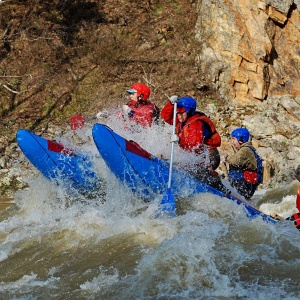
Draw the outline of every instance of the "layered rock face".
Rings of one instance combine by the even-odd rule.
[[[199,56],[199,66],[208,75],[210,80],[223,94],[239,102],[249,103],[255,100],[263,100],[268,97],[288,94],[293,97],[298,95],[300,91],[300,80],[299,76],[300,56],[299,48],[300,44],[300,1],[286,0],[220,0],[216,1],[210,0],[204,0],[198,2],[198,20],[196,26],[196,38],[202,42],[203,47]]]
[[[227,124],[227,135],[234,127],[243,126],[248,128],[253,136],[260,153],[266,161],[275,162],[279,170],[292,169],[300,163],[300,75],[300,0],[199,0],[197,5],[198,13],[198,19],[196,25],[196,37],[202,46],[200,50],[197,63],[200,70],[204,73],[209,84],[219,91],[224,98],[228,99],[231,107],[227,119],[223,116],[219,124]],[[203,78],[199,78],[200,85]]]

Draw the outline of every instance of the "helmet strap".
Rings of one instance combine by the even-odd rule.
[[[138,97],[138,101],[141,102],[143,101],[144,94],[140,94]]]
[[[193,110],[191,108],[188,113],[187,112],[188,118],[189,118],[193,116],[195,114],[191,111]]]

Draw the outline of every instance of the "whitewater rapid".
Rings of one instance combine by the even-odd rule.
[[[29,164],[26,170],[19,168],[28,184],[28,188],[18,191],[11,206],[0,211],[0,299],[174,299],[299,299],[300,236],[298,230],[288,222],[266,223],[261,218],[248,219],[242,206],[219,196],[208,194],[199,194],[192,198],[177,199],[177,218],[156,218],[157,209],[161,199],[160,195],[148,203],[137,197],[117,180],[104,163],[92,141],[91,132],[92,124],[86,124],[84,128],[58,136],[58,140],[90,155],[102,180],[102,188],[93,199],[64,189],[63,185],[55,185],[47,180]],[[133,132],[119,128],[117,123],[107,120],[108,125],[121,135],[137,142],[150,153],[168,158],[170,154],[170,127],[154,127],[141,131]],[[287,185],[274,191],[260,190],[255,194],[254,203],[259,203],[259,209],[268,214],[274,211],[288,217],[295,209],[295,181]],[[184,158],[176,147],[174,155],[175,162],[180,163]],[[22,156],[19,162],[20,166],[27,161]]]

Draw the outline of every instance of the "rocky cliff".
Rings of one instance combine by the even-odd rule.
[[[299,76],[300,54],[299,50],[300,32],[300,18],[299,11],[300,1],[285,0],[247,0],[222,0],[216,1],[204,0],[198,2],[198,17],[196,25],[196,38],[202,43],[202,50],[198,58],[199,67],[203,69],[214,86],[225,96],[237,102],[247,104],[253,104],[273,96],[291,95],[291,100],[299,95],[300,87]],[[299,100],[294,101],[299,105]]]
[[[197,10],[198,14],[195,36],[200,41],[202,48],[196,63],[206,76],[202,80],[211,84],[219,91],[222,96],[230,100],[231,108],[226,119],[223,124],[229,124],[247,126],[257,141],[261,155],[268,161],[277,163],[279,169],[283,169],[292,162],[296,165],[300,163],[300,141],[299,137],[300,127],[300,79],[299,75],[300,57],[299,47],[300,43],[300,1],[286,0],[263,0],[222,0],[216,1],[204,0],[198,2]],[[241,106],[240,110],[231,109],[235,106]]]

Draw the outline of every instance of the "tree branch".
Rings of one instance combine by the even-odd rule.
[[[1,85],[9,91],[15,94],[19,94],[21,92],[15,91],[13,90],[6,85],[4,84]]]

